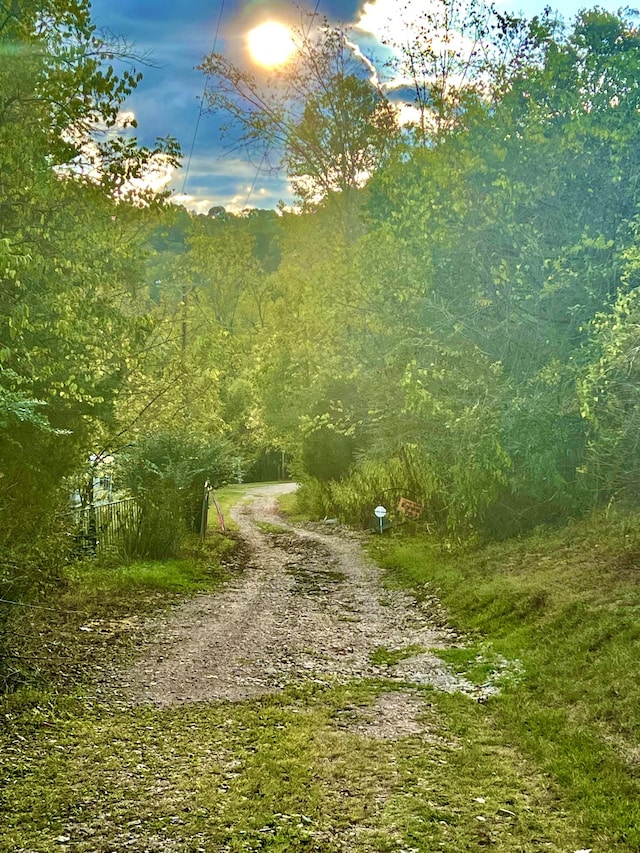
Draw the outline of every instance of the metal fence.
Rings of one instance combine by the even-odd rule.
[[[76,549],[79,553],[92,554],[103,554],[120,551],[127,541],[131,542],[137,534],[140,516],[140,508],[135,498],[127,498],[115,502],[95,505],[75,509],[72,514],[75,528]]]

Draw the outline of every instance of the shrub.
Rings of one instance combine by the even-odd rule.
[[[162,432],[142,437],[118,458],[117,468],[119,483],[138,500],[139,514],[137,524],[125,545],[129,556],[163,559],[176,555],[183,535],[187,531],[200,532],[202,499],[206,480],[215,485],[235,477],[239,466],[238,457],[230,443],[221,437],[209,437],[169,432]]]

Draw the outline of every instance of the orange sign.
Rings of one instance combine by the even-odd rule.
[[[398,512],[399,512],[409,519],[417,519],[421,514],[423,509],[422,505],[403,497],[401,498],[397,507]]]

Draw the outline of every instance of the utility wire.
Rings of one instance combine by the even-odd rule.
[[[41,605],[36,605],[24,602],[11,600],[0,597],[0,604],[6,604],[16,606],[25,607],[31,609],[43,610],[52,612],[68,614],[79,614],[85,616],[89,615],[84,611],[56,608],[49,607]]]
[[[182,194],[184,195],[188,179],[196,141],[200,123],[204,110],[204,103],[210,76],[211,75],[207,74],[204,82],[202,95],[200,99],[200,103],[190,150],[186,165],[184,179],[182,189]],[[211,53],[214,53],[216,49],[224,10],[225,2],[222,0],[220,7],[218,19],[213,43]]]
[[[255,173],[244,204],[244,208],[246,208],[253,193],[257,180],[258,176],[261,171],[267,157],[268,149],[263,152],[263,154],[260,163],[257,168]]]

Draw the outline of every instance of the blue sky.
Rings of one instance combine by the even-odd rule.
[[[270,12],[285,13],[295,4],[281,0],[179,0],[92,0],[93,19],[95,24],[132,44],[137,55],[148,56],[149,64],[135,63],[145,76],[124,107],[135,114],[139,124],[137,134],[142,143],[152,145],[157,137],[174,136],[180,143],[185,157],[182,169],[174,174],[168,186],[179,198],[184,190],[186,205],[205,213],[214,204],[237,210],[245,206],[271,208],[281,199],[290,201],[286,179],[257,173],[256,164],[241,152],[228,153],[220,139],[219,125],[215,117],[200,112],[200,101],[205,81],[203,74],[195,68],[214,47],[217,52],[233,54],[240,34]],[[354,0],[319,0],[317,12],[335,22],[356,23],[365,3]],[[504,0],[497,5],[506,10],[532,16],[542,11],[546,0]],[[580,9],[596,4],[567,0],[548,3],[569,21]],[[604,0],[599,6],[616,11],[621,3]],[[395,0],[374,0],[392,10]],[[315,0],[306,0],[311,12],[315,7]]]

